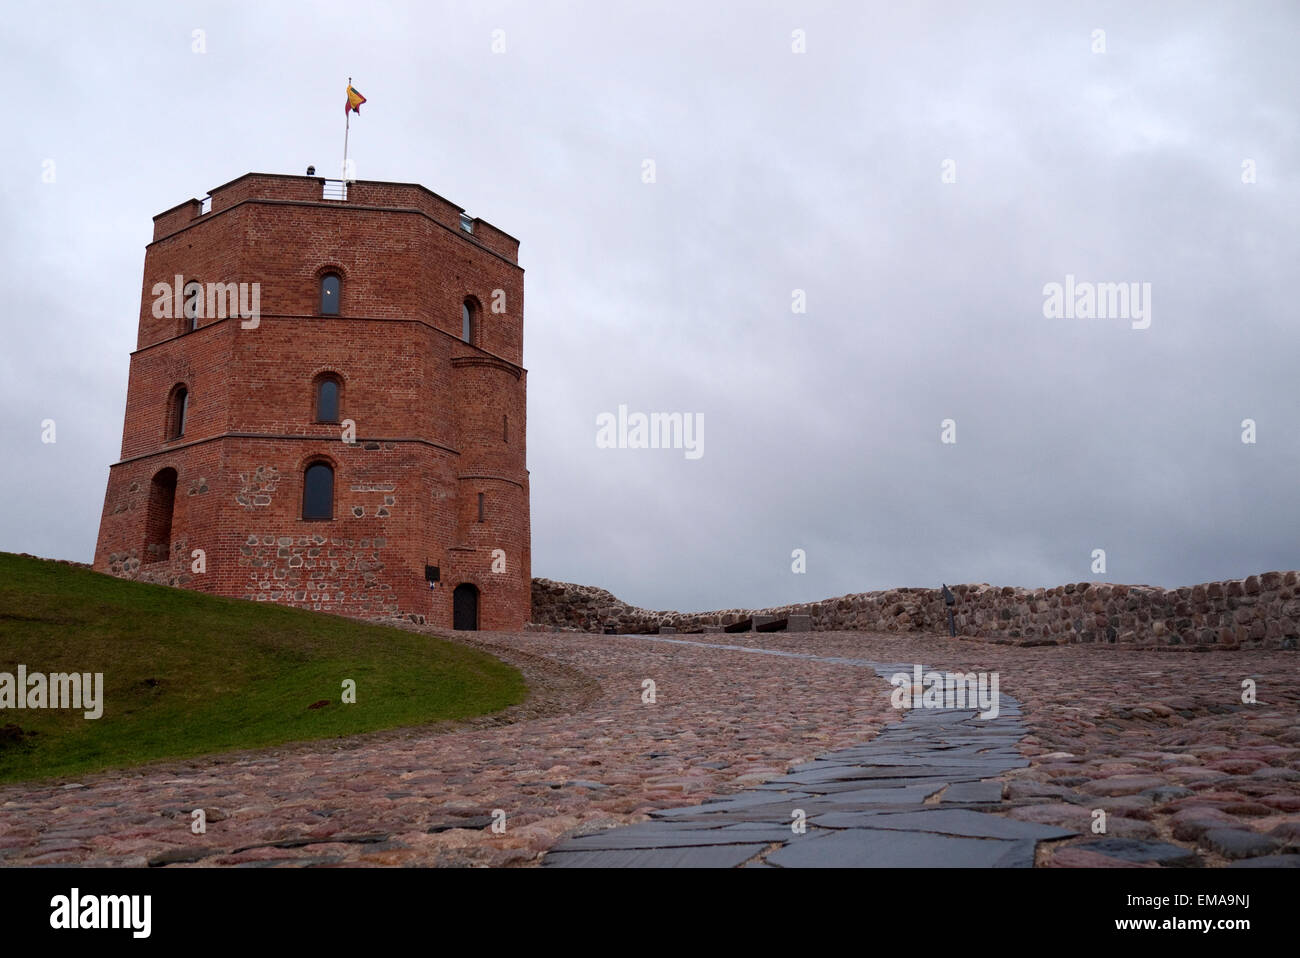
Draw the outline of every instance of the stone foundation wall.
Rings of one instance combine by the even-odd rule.
[[[1267,572],[1242,579],[1170,589],[1146,586],[1080,582],[1042,590],[980,584],[949,586],[956,598],[954,613],[958,635],[1025,644],[1060,644],[1082,642],[1222,648],[1296,648],[1300,643],[1300,572]],[[731,624],[760,613],[781,617],[791,613],[810,615],[814,631],[834,630],[947,633],[947,612],[940,589],[904,588],[754,610],[735,609],[700,613],[649,611],[628,605],[603,589],[534,578],[532,586],[533,626],[599,632],[610,626],[621,633],[649,633],[662,627],[688,633]]]

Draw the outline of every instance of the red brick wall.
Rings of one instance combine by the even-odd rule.
[[[472,236],[459,228],[459,208],[417,185],[362,182],[351,186],[347,202],[321,200],[319,179],[252,174],[212,192],[212,212],[198,215],[198,204],[184,204],[155,218],[155,240],[146,250],[137,351],[131,357],[121,462],[111,467],[94,567],[102,571],[240,597],[352,614],[417,617],[450,628],[454,586],[469,581],[480,589],[480,628],[513,629],[529,621],[531,572],[522,331],[523,273],[515,261],[517,242],[478,220]],[[259,326],[244,329],[239,318],[202,318],[198,330],[186,333],[183,319],[153,316],[154,283],[173,284],[175,275],[202,282],[260,284]],[[151,478],[167,466],[178,471],[170,558],[154,562],[145,550]],[[301,519],[304,468],[314,458],[327,459],[335,468],[334,520]],[[339,419],[355,422],[356,444],[344,444],[341,425],[314,422],[313,380],[331,372],[342,382]],[[190,391],[185,436],[168,439],[168,398],[179,383]],[[339,316],[318,315],[320,276],[329,269],[343,276]],[[473,345],[461,342],[461,305],[470,296],[481,304]],[[424,565],[439,565],[443,578],[434,591],[424,581]],[[203,549],[206,571],[191,571],[195,549]],[[483,521],[479,521],[478,494],[484,493]]]

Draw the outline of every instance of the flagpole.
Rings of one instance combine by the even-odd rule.
[[[349,107],[345,109],[345,146],[341,178],[344,182],[344,188],[346,191],[347,175],[348,136],[350,131],[350,117],[351,109]],[[348,92],[350,96],[352,78],[348,77]]]

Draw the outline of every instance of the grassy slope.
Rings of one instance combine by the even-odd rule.
[[[0,672],[15,673],[20,662],[30,672],[103,672],[104,710],[100,720],[86,720],[80,710],[0,709],[0,727],[15,724],[33,737],[0,736],[0,782],[76,774],[164,758],[176,758],[460,718],[500,709],[525,699],[527,688],[518,671],[481,652],[427,636],[274,605],[214,597],[189,591],[124,581],[65,565],[0,553]],[[341,705],[343,679],[356,680],[356,705]],[[323,698],[331,704],[312,711],[307,707]]]

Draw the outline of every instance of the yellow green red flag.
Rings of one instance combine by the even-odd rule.
[[[345,106],[345,114],[353,110],[359,114],[359,108],[362,103],[366,102],[366,98],[357,91],[349,84],[347,87],[347,100]]]

